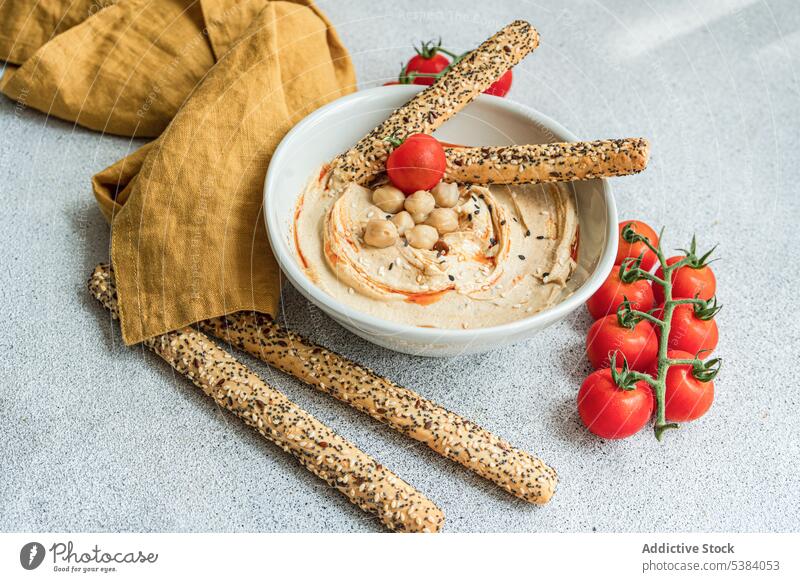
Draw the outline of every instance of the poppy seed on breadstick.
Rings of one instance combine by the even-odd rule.
[[[352,148],[335,159],[331,165],[330,184],[337,190],[351,181],[365,186],[373,177],[384,170],[386,161],[393,148],[388,140],[393,137],[402,139],[414,133],[430,134],[462,109],[538,46],[539,34],[528,22],[517,20],[503,28],[472,51],[468,53],[431,86],[414,96],[404,105],[393,112],[389,118],[371,131]]]
[[[584,142],[568,142],[490,147],[445,147],[447,164],[444,177],[445,182],[484,184],[511,184],[564,182],[621,176],[635,174],[645,169],[649,160],[649,142],[642,137]]]
[[[444,514],[432,501],[396,475],[287,398],[283,393],[265,383],[261,378],[200,332],[190,327],[147,339],[143,343],[198,387],[217,404],[236,415],[266,438],[293,456],[309,471],[340,492],[361,509],[377,516],[388,529],[405,532],[438,532],[444,524]],[[113,276],[109,265],[98,265],[88,283],[90,293],[118,318],[118,306]]]
[[[365,413],[405,435],[426,445],[439,454],[460,464],[529,503],[543,504],[549,501],[556,489],[558,479],[555,470],[536,457],[515,447],[487,430],[409,389],[402,387],[370,370],[279,325],[270,318],[261,314],[240,312],[235,314],[200,322],[199,327],[209,333]]]

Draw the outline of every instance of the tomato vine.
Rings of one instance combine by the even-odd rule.
[[[687,252],[685,257],[670,264],[662,250],[661,243],[663,231],[659,235],[659,244],[653,245],[649,238],[638,233],[628,224],[622,229],[621,238],[631,244],[640,242],[649,248],[656,256],[661,268],[662,278],[640,267],[642,256],[625,258],[620,268],[620,280],[627,282],[644,279],[651,281],[653,285],[659,285],[663,288],[664,301],[660,319],[654,315],[654,310],[645,312],[633,309],[627,300],[623,303],[618,314],[620,321],[646,320],[659,329],[659,338],[656,375],[630,370],[623,356],[622,373],[615,370],[616,352],[612,357],[612,374],[621,388],[628,389],[637,381],[643,381],[651,386],[656,402],[656,409],[654,429],[656,438],[660,441],[665,431],[680,427],[676,422],[667,422],[665,416],[665,407],[666,379],[669,368],[674,365],[690,365],[695,378],[703,382],[712,381],[719,372],[721,361],[718,357],[705,362],[697,355],[691,359],[675,359],[668,356],[670,332],[674,310],[678,305],[693,304],[696,315],[702,318],[712,318],[720,309],[715,297],[709,300],[698,298],[673,298],[672,274],[682,267],[693,264],[697,260],[694,252]],[[710,252],[702,258],[706,261]]]

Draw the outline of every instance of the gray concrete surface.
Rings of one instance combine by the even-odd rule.
[[[328,1],[322,3],[352,52],[363,87],[379,84],[395,74],[413,42],[442,35],[450,47],[467,49],[516,16],[531,20],[542,33],[541,48],[516,69],[511,98],[541,110],[586,139],[643,134],[653,140],[653,165],[642,175],[613,182],[621,214],[666,226],[668,246],[681,247],[696,232],[703,247],[719,242],[720,353],[725,360],[714,405],[708,416],[656,442],[649,431],[622,442],[600,442],[582,429],[573,400],[587,370],[582,343],[591,320],[583,310],[529,342],[483,356],[436,360],[417,359],[381,350],[344,331],[287,287],[283,298],[286,324],[417,390],[540,455],[558,469],[563,482],[551,505],[532,508],[375,422],[267,367],[251,362],[269,381],[436,500],[447,514],[447,531],[799,531],[798,354],[800,343],[797,310],[798,189],[800,12],[794,0],[624,2],[620,0],[553,2],[436,2],[430,10],[415,2]],[[152,354],[120,345],[117,328],[87,294],[84,283],[93,266],[107,257],[109,232],[89,192],[89,177],[134,147],[128,140],[92,133],[0,99],[0,297],[0,530],[163,531],[380,531],[381,527],[280,452],[214,406]]]

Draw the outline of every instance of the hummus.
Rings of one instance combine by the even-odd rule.
[[[323,173],[310,181],[297,203],[293,228],[298,260],[311,281],[336,299],[359,311],[380,318],[415,326],[445,328],[472,328],[493,326],[524,318],[555,304],[566,295],[565,286],[575,267],[573,256],[577,232],[577,216],[574,198],[567,188],[559,184],[504,186],[459,186],[458,230],[442,235],[433,250],[413,248],[402,238],[388,248],[377,248],[364,244],[363,233],[368,220],[390,217],[372,203],[372,191],[352,183],[336,194],[324,187],[327,176]]]

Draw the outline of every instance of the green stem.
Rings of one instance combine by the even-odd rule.
[[[683,299],[677,299],[673,301],[675,305],[689,304],[693,304],[697,305],[698,304],[704,305],[707,303],[703,300],[698,298],[687,298]]]
[[[654,246],[650,240],[646,237],[642,236],[641,240],[650,250],[656,254],[659,259],[659,261],[663,267],[665,265],[666,261],[662,252],[660,246]]]
[[[464,54],[457,54],[451,51],[440,46],[437,48],[438,52],[441,52],[449,56],[454,59],[461,60],[459,59],[463,58]]]
[[[696,359],[668,359],[668,365],[694,365],[699,361]]]
[[[662,285],[662,286],[666,284],[666,281],[649,272],[641,269],[637,271],[637,277],[649,280],[655,283]]]
[[[666,378],[670,363],[668,356],[668,346],[672,317],[677,303],[672,296],[672,288],[671,273],[681,261],[669,266],[660,244],[656,247],[646,239],[644,242],[656,255],[661,266],[664,279],[656,281],[656,284],[660,284],[664,291],[664,305],[661,320],[661,330],[658,349],[658,373],[652,385],[656,402],[656,418],[654,428],[656,438],[660,441],[665,431],[671,429],[676,429],[680,426],[675,423],[668,423],[665,418],[665,406]]]
[[[631,313],[644,320],[648,321],[654,325],[663,326],[663,321],[652,315],[648,313],[636,310],[631,310]]]
[[[662,266],[663,271],[666,278],[668,273],[671,273],[676,270],[690,263],[690,257],[685,257],[680,260],[665,268]]]
[[[656,380],[652,376],[648,374],[634,371],[630,371],[629,376],[637,381],[644,381],[653,387],[655,387]]]
[[[662,440],[662,436],[665,431],[669,429],[678,429],[680,426],[676,423],[667,423],[660,425],[656,425],[654,429],[656,438],[660,441]]]

